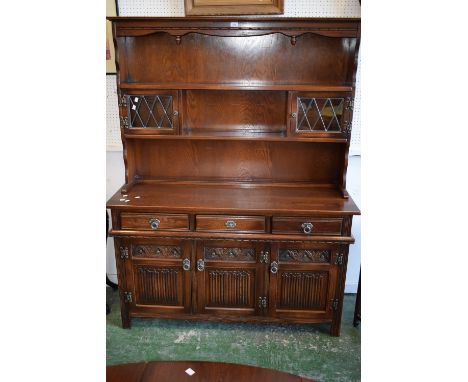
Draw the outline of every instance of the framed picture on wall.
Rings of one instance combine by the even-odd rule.
[[[112,23],[108,20],[106,20],[106,74],[116,74],[115,57],[115,53],[112,34]],[[117,16],[117,0],[106,0],[106,16]]]
[[[185,0],[185,12],[187,16],[204,15],[231,15],[254,14],[283,14],[284,10],[284,0]]]

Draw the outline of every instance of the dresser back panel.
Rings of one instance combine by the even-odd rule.
[[[183,120],[182,129],[187,131],[208,133],[213,132],[242,132],[246,134],[253,132],[286,134],[287,92],[273,91],[227,91],[205,90],[188,90],[183,92],[182,100],[183,106]]]
[[[134,161],[135,173],[146,179],[211,180],[294,182],[309,182],[325,184],[337,184],[341,173],[340,168],[345,145],[334,143],[320,143],[276,141],[196,140],[166,140],[135,140],[128,147],[129,152],[127,157]]]
[[[120,74],[122,82],[149,83],[182,83],[187,84],[206,83],[210,84],[218,83],[303,84],[349,86],[353,84],[353,72],[355,56],[356,38],[334,38],[308,33],[297,37],[296,45],[291,45],[291,38],[279,33],[260,36],[237,37],[221,37],[192,33],[183,36],[180,44],[176,43],[175,37],[165,33],[156,33],[145,36],[131,37],[118,37],[119,60],[122,70]]]

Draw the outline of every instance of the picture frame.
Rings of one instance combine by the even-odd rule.
[[[116,74],[115,57],[115,52],[113,40],[112,29],[112,23],[108,20],[106,20],[106,74]],[[106,0],[106,16],[118,16],[118,10],[117,0]]]
[[[284,14],[284,0],[185,0],[185,10],[186,16],[200,16],[204,15],[208,16],[223,15],[229,15],[280,14]]]

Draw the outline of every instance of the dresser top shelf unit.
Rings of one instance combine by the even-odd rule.
[[[253,190],[258,182],[324,184],[339,191],[326,197],[348,198],[345,183],[350,137],[360,24],[360,19],[259,18],[245,17],[198,17],[182,18],[112,17],[118,72],[117,78],[126,170],[126,184],[120,192],[126,193],[136,184],[148,191],[152,186],[144,180],[191,180],[205,183],[204,196],[210,181],[227,182],[234,181],[251,182]],[[284,203],[280,209],[289,209],[288,202]],[[160,206],[155,196],[151,201]],[[282,203],[279,197],[275,204]],[[304,203],[301,208],[308,210]]]

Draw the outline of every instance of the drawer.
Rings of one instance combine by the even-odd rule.
[[[169,214],[147,213],[121,213],[121,225],[122,229],[132,229],[154,231],[189,231],[189,217],[185,214]]]
[[[265,233],[265,216],[240,216],[218,215],[198,215],[196,218],[196,230],[202,232],[226,232],[249,233]]]
[[[272,226],[272,233],[285,234],[326,235],[341,235],[342,231],[342,218],[318,218],[296,217],[273,217]]]

